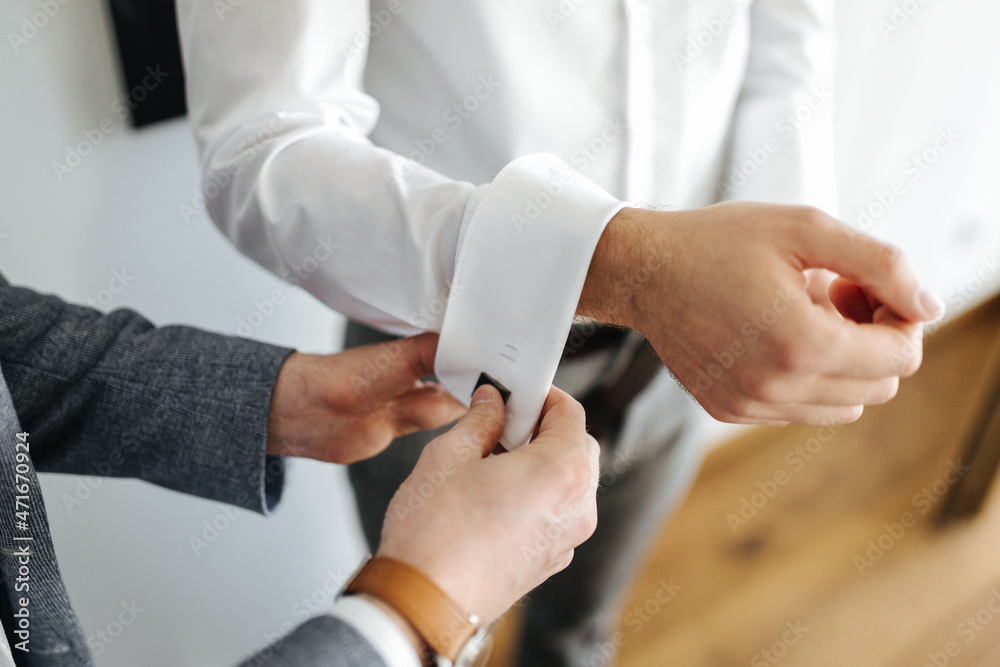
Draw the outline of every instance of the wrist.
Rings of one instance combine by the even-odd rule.
[[[636,265],[635,259],[641,248],[645,211],[625,207],[607,225],[595,250],[577,308],[577,315],[612,324],[633,328],[637,326],[636,316],[638,295],[625,278],[630,268]]]
[[[296,427],[297,417],[309,403],[310,384],[309,377],[310,366],[315,362],[315,355],[309,355],[293,352],[286,359],[279,372],[271,397],[268,414],[266,454],[274,456],[308,456],[307,452],[301,451],[304,445]]]

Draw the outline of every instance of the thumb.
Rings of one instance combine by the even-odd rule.
[[[823,214],[810,225],[807,233],[800,235],[797,251],[800,258],[811,268],[825,268],[833,271],[861,287],[904,319],[914,322],[932,321],[944,314],[944,306],[935,296],[921,286],[906,257],[900,249],[857,231]]]
[[[505,422],[505,410],[503,401],[497,389],[489,385],[483,385],[477,389],[472,398],[471,408],[466,413],[448,433],[445,439],[455,449],[470,449],[479,454],[479,458],[484,458],[494,451],[503,433]]]

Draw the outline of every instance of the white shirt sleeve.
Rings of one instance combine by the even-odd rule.
[[[205,205],[217,227],[245,254],[284,279],[301,286],[333,308],[376,327],[402,335],[430,329],[443,332],[436,367],[441,382],[467,403],[479,372],[489,372],[512,391],[503,443],[510,448],[527,442],[550,385],[595,246],[606,224],[623,205],[551,155],[530,156],[507,166],[492,184],[476,185],[450,179],[415,162],[372,144],[367,137],[378,119],[379,104],[361,90],[366,53],[356,45],[369,26],[369,4],[361,0],[245,0],[223,14],[204,0],[178,0],[178,19],[186,67],[189,112],[203,160]]]
[[[351,626],[366,640],[379,655],[388,667],[421,667],[421,662],[403,631],[383,612],[375,605],[360,597],[349,596],[338,599],[329,614]]]
[[[751,9],[750,50],[745,80],[733,122],[733,134],[729,164],[723,178],[723,198],[814,205],[833,215],[838,214],[833,134],[833,88],[836,54],[833,0],[754,0]]]

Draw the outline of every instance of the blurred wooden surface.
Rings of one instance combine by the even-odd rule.
[[[711,453],[686,504],[662,531],[623,611],[619,665],[626,667],[727,667],[736,665],[806,667],[1000,666],[1000,505],[994,492],[973,519],[943,527],[938,522],[943,499],[955,482],[970,425],[976,418],[980,395],[989,385],[987,360],[1000,334],[1000,301],[994,301],[931,334],[926,344],[924,366],[916,376],[903,382],[898,397],[888,405],[869,409],[858,423],[836,429],[794,426],[754,431]],[[501,633],[489,665],[508,667],[513,621]],[[683,587],[666,605],[655,601],[661,579]]]

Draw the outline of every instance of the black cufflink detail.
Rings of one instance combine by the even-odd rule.
[[[482,372],[479,377],[472,393],[481,386],[486,385],[490,385],[496,388],[499,392],[502,398],[504,405],[506,405],[511,394],[511,391],[504,386],[504,385],[488,374],[484,372]]]

